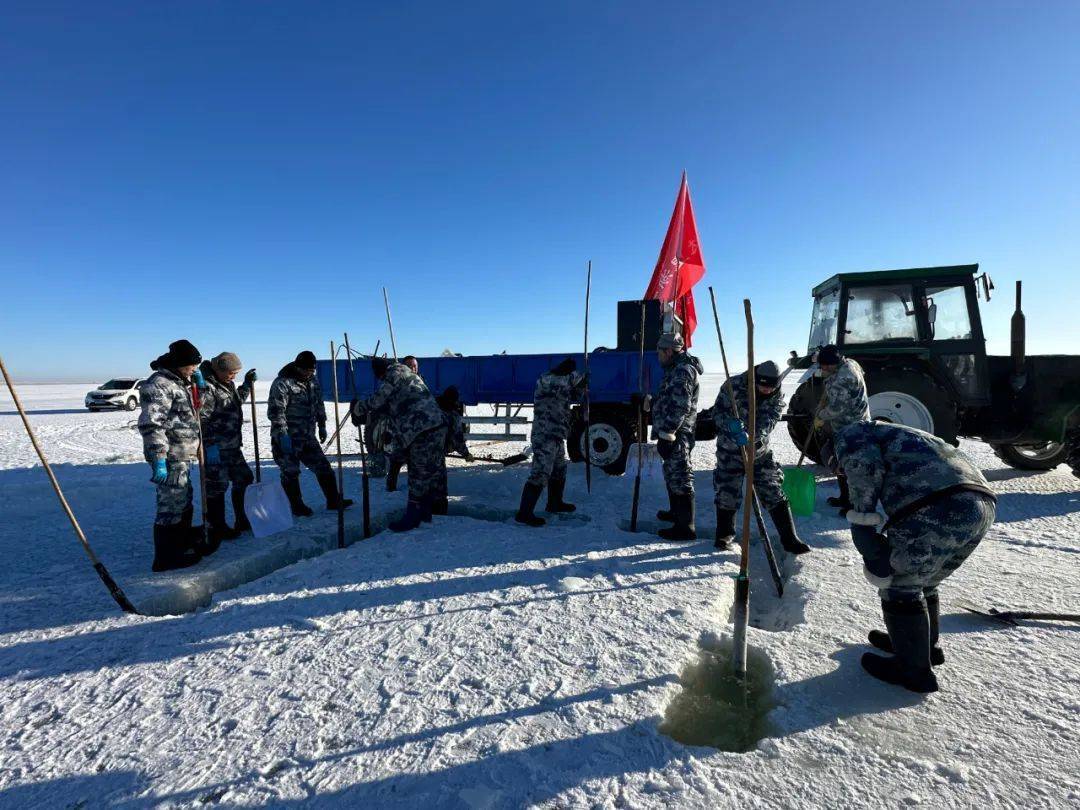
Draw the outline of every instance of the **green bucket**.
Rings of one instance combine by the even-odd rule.
[[[784,469],[782,488],[790,504],[793,514],[804,517],[813,515],[816,503],[816,479],[814,473],[809,469],[802,467]]]

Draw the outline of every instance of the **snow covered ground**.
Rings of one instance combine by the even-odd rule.
[[[507,807],[902,806],[1080,807],[1080,627],[1052,622],[1004,628],[964,613],[959,604],[1080,611],[1080,493],[1067,469],[1036,475],[1005,469],[983,445],[966,443],[1000,494],[998,522],[976,554],[943,589],[943,691],[926,699],[874,682],[857,665],[867,630],[880,625],[876,595],[864,581],[844,523],[827,510],[798,523],[814,553],[786,561],[787,592],[776,599],[755,546],[751,645],[767,657],[775,674],[770,736],[745,755],[680,745],[657,730],[684,667],[728,629],[735,554],[715,554],[709,540],[677,547],[624,531],[632,481],[599,475],[588,497],[580,466],[572,469],[568,494],[581,511],[538,531],[510,521],[527,467],[451,462],[452,515],[405,536],[384,533],[337,551],[334,514],[320,511],[283,536],[235,541],[194,569],[170,575],[150,575],[153,492],[132,413],[88,413],[80,407],[87,386],[25,386],[21,392],[34,424],[94,548],[136,604],[159,612],[206,605],[186,615],[124,616],[114,606],[77,545],[8,399],[0,397],[0,584],[0,807],[203,806]],[[696,448],[700,525],[711,527],[711,442]],[[374,484],[373,513],[380,527],[405,499]],[[797,455],[782,429],[773,440],[782,462],[793,463]],[[663,487],[648,484],[642,515],[651,520]],[[347,512],[349,542],[359,539],[359,507]],[[304,474],[307,501],[321,506],[314,480]],[[349,464],[346,487],[357,498],[358,467]],[[493,445],[482,451],[508,455],[520,445]]]

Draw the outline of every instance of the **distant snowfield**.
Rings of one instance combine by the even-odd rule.
[[[1054,623],[998,627],[961,611],[959,604],[1080,612],[1080,493],[1066,468],[1037,476],[1007,469],[981,444],[964,443],[1000,494],[998,522],[975,555],[943,588],[943,691],[925,699],[871,680],[858,665],[867,630],[881,625],[876,594],[865,582],[844,522],[826,508],[798,525],[815,552],[785,563],[788,591],[777,600],[755,542],[751,641],[776,670],[771,735],[746,755],[680,745],[658,732],[659,720],[704,639],[728,632],[734,554],[716,554],[709,539],[676,546],[626,532],[632,480],[597,475],[588,496],[581,466],[572,466],[568,494],[580,511],[536,531],[511,522],[527,467],[451,462],[452,515],[414,532],[359,541],[360,508],[347,511],[349,548],[336,550],[335,515],[321,510],[287,534],[261,541],[246,536],[185,573],[150,575],[153,490],[134,423],[137,413],[86,413],[81,404],[87,386],[25,386],[20,389],[36,429],[93,547],[138,606],[155,610],[201,608],[179,616],[131,617],[117,611],[78,546],[6,394],[0,397],[0,546],[5,564],[0,571],[0,807],[92,807],[298,805],[364,807],[896,807],[1080,807],[1080,627]],[[695,449],[700,527],[711,528],[712,442]],[[373,515],[379,528],[405,501],[373,481]],[[649,522],[662,500],[662,483],[646,482],[642,517]],[[780,461],[793,464],[798,456],[782,428],[773,439]],[[358,499],[359,466],[348,464],[345,486]],[[517,453],[522,445],[479,445],[485,454]],[[304,473],[305,498],[322,507],[313,478]],[[820,469],[822,498],[836,489]],[[259,405],[264,455],[268,449],[264,408]],[[356,452],[355,431],[348,430],[344,450]],[[719,382],[709,377],[707,405]]]

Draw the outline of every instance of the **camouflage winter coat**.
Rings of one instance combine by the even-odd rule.
[[[156,459],[164,457],[171,461],[193,462],[198,455],[199,439],[199,424],[190,394],[190,386],[171,370],[159,369],[140,385],[141,413],[138,422],[138,428],[143,438],[144,456],[152,464]]]
[[[205,390],[200,391],[201,399],[200,413],[204,442],[209,446],[215,446],[227,450],[239,449],[242,445],[243,403],[247,401],[251,393],[251,388],[244,384],[237,386],[232,382],[222,382],[217,378],[209,361],[204,361],[200,367],[207,386]]]
[[[652,420],[657,438],[673,441],[677,433],[684,432],[692,435],[695,431],[699,390],[698,376],[703,372],[703,366],[697,358],[686,353],[677,353],[672,364],[666,367],[658,394],[652,405]]]
[[[981,472],[960,450],[932,435],[909,427],[888,423],[858,422],[841,430],[835,437],[835,448],[838,460],[846,475],[854,510],[861,513],[873,513],[879,501],[887,514],[891,515],[903,507],[931,494],[956,485],[964,484],[988,490],[988,484]]]
[[[469,454],[465,437],[464,424],[462,415],[455,411],[443,411],[447,429],[446,453],[455,453],[464,456]]]
[[[293,362],[281,368],[278,377],[272,382],[267,405],[267,415],[271,425],[271,434],[277,436],[287,432],[292,438],[305,438],[314,440],[316,436],[316,424],[325,425],[327,417],[320,385],[315,377],[304,381],[300,376],[300,372]]]
[[[833,434],[850,424],[869,421],[870,417],[867,389],[862,368],[856,361],[845,358],[841,362],[836,372],[825,378],[825,401],[816,414],[829,428]]]
[[[534,437],[543,437],[547,439],[565,439],[569,431],[571,420],[571,408],[581,397],[584,387],[584,375],[575,371],[562,376],[549,371],[540,374],[534,391],[534,407],[532,433]]]
[[[755,427],[757,454],[763,453],[767,449],[770,435],[780,420],[786,402],[778,386],[772,396],[764,397],[758,392],[756,398],[756,423]],[[728,420],[733,417],[731,402],[726,383],[721,389],[711,413],[718,428],[717,441],[717,451],[723,449],[738,453],[738,446],[727,432]],[[748,373],[745,372],[730,379],[739,416],[749,428],[748,377]]]
[[[427,386],[419,376],[402,364],[395,363],[390,365],[374,394],[366,400],[358,400],[353,403],[352,414],[354,419],[365,421],[372,415],[387,415],[398,450],[402,450],[413,443],[417,436],[425,432],[445,425],[443,414]]]

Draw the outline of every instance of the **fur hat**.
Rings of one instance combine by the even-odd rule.
[[[657,349],[671,349],[677,352],[685,350],[685,344],[683,338],[676,333],[666,333],[661,335],[657,345]]]
[[[837,346],[832,344],[821,346],[817,353],[817,362],[819,366],[824,365],[834,366],[840,363],[842,356]]]
[[[757,385],[768,387],[776,387],[779,382],[780,372],[778,366],[771,360],[765,361],[757,365],[754,370],[754,378]]]
[[[554,367],[552,369],[552,373],[558,376],[566,376],[576,370],[576,361],[572,358],[566,358]]]
[[[211,364],[214,370],[222,373],[237,372],[242,368],[242,363],[239,357],[235,353],[229,352],[221,352],[211,360]]]
[[[316,367],[316,358],[313,352],[305,350],[296,355],[295,364],[298,368],[309,370],[314,370]]]

